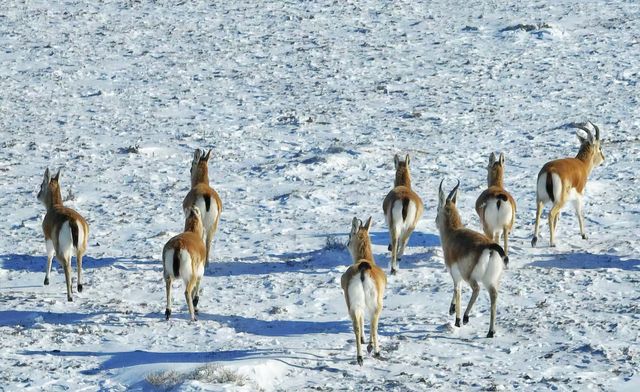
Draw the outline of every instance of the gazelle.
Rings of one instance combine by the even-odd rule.
[[[555,246],[555,231],[561,209],[568,200],[572,200],[578,217],[580,233],[583,239],[587,239],[584,229],[583,204],[583,196],[588,177],[594,167],[599,165],[606,159],[601,149],[600,130],[595,124],[589,122],[585,125],[576,125],[574,126],[586,132],[586,138],[577,131],[581,146],[575,158],[566,158],[547,162],[540,171],[537,178],[536,206],[537,206],[534,234],[531,244],[535,247],[538,239],[539,223],[544,205],[550,201],[553,205],[549,213],[550,246]],[[591,126],[595,132],[595,138],[590,128],[586,125]]]
[[[208,266],[211,244],[214,236],[217,230],[219,221],[220,214],[222,210],[222,202],[217,192],[209,186],[208,164],[211,154],[211,149],[205,154],[203,150],[197,149],[194,154],[191,169],[191,188],[183,201],[183,209],[186,217],[189,216],[191,207],[197,206],[202,214],[202,221],[204,229],[203,236],[203,241],[205,241],[206,253],[205,262]]]
[[[419,220],[422,215],[424,207],[421,199],[411,188],[411,179],[409,170],[410,156],[407,154],[404,161],[401,161],[397,153],[394,157],[394,161],[396,172],[394,184],[394,188],[388,193],[383,202],[383,209],[385,216],[386,222],[389,228],[390,242],[388,249],[391,253],[391,275],[395,274],[398,269],[398,262],[402,257],[409,239]]]
[[[361,367],[363,363],[362,350],[361,346],[364,342],[364,318],[366,314],[371,319],[370,334],[370,339],[367,349],[369,353],[374,352],[374,357],[378,358],[380,354],[377,331],[380,314],[382,310],[384,292],[387,281],[385,273],[374,262],[369,235],[369,230],[371,226],[371,216],[364,226],[358,218],[353,218],[348,244],[348,248],[352,257],[353,263],[341,277],[341,284],[344,294],[349,314],[352,320],[356,340],[357,356],[357,362]]]
[[[455,326],[460,327],[461,301],[461,284],[462,280],[469,283],[473,291],[462,320],[463,324],[467,324],[469,320],[469,314],[479,294],[479,281],[490,291],[491,309],[490,327],[487,337],[493,338],[495,334],[495,323],[499,281],[504,268],[508,263],[508,259],[502,247],[483,234],[464,228],[456,206],[457,194],[460,182],[456,185],[446,198],[442,189],[442,181],[439,188],[439,202],[436,223],[439,230],[446,266],[452,277],[454,285],[454,294],[449,310],[450,314],[456,313]]]
[[[497,160],[495,155],[492,151],[489,158],[488,173],[488,188],[481,193],[476,202],[476,211],[480,219],[481,225],[484,232],[493,241],[498,242],[501,232],[503,236],[504,250],[508,256],[508,237],[515,221],[516,204],[511,194],[504,189],[504,168],[505,158],[502,152]]]
[[[52,177],[47,167],[37,198],[46,206],[47,211],[42,224],[47,250],[47,264],[44,285],[48,285],[52,262],[54,254],[63,267],[65,275],[67,290],[67,301],[73,301],[72,292],[71,259],[74,249],[77,262],[77,292],[83,292],[82,275],[82,258],[86,251],[89,232],[89,227],[85,219],[76,211],[63,205],[59,182],[60,170]]]
[[[185,296],[192,322],[196,321],[199,287],[204,271],[206,252],[204,243],[202,239],[203,227],[201,213],[198,207],[191,207],[185,222],[184,232],[170,239],[163,248],[162,256],[163,260],[163,275],[166,286],[166,309],[165,314],[167,321],[170,317],[172,298],[171,291],[173,279],[181,278],[185,284]]]

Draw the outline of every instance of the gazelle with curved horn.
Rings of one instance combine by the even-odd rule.
[[[583,205],[583,197],[588,177],[594,167],[600,165],[605,158],[601,148],[600,131],[598,127],[589,121],[585,125],[579,124],[574,126],[586,133],[586,137],[577,132],[581,145],[575,158],[566,158],[547,162],[540,171],[537,178],[536,207],[537,206],[534,234],[531,243],[534,248],[537,244],[540,219],[544,205],[551,202],[553,205],[549,213],[550,246],[555,246],[555,232],[560,210],[568,200],[572,200],[578,217],[580,233],[583,239],[587,239],[584,228]],[[591,130],[588,125],[595,131],[595,138]]]
[[[352,320],[356,340],[357,356],[357,361],[359,365],[363,364],[362,350],[361,346],[364,342],[364,318],[366,314],[371,319],[370,340],[367,349],[369,353],[374,352],[374,357],[379,358],[380,354],[377,331],[379,318],[382,310],[384,292],[387,281],[385,273],[374,262],[369,235],[369,230],[371,226],[371,216],[364,226],[359,219],[354,217],[348,243],[348,248],[354,262],[341,277],[341,286],[343,290],[349,314]]]
[[[493,152],[489,156],[488,175],[488,188],[481,193],[476,202],[476,211],[480,219],[481,225],[485,234],[496,242],[498,242],[501,234],[503,235],[504,251],[508,256],[508,237],[515,221],[516,203],[510,193],[505,190],[504,185],[504,176],[505,158],[502,152],[497,160]]]
[[[463,280],[469,283],[473,290],[471,298],[464,313],[463,324],[467,324],[469,320],[469,314],[479,294],[479,283],[483,284],[489,291],[491,302],[491,313],[490,326],[487,337],[494,337],[498,289],[500,278],[504,268],[508,263],[508,259],[502,247],[484,235],[464,227],[456,206],[457,194],[460,182],[456,185],[446,198],[442,189],[442,181],[439,188],[439,202],[436,223],[439,229],[445,264],[452,277],[454,285],[454,294],[449,310],[450,314],[456,313],[455,326],[460,327],[461,303],[461,284]]]
[[[394,188],[388,193],[383,202],[383,209],[390,236],[390,243],[388,248],[391,252],[391,274],[394,275],[398,269],[398,262],[403,255],[409,239],[419,220],[422,215],[424,207],[421,198],[411,189],[411,178],[409,170],[410,156],[407,154],[403,162],[396,153],[394,160],[396,172],[394,184]]]
[[[203,236],[203,241],[205,242],[206,254],[205,262],[207,266],[210,258],[210,249],[213,238],[217,230],[221,211],[222,211],[222,202],[217,192],[209,186],[208,163],[211,156],[211,149],[205,154],[204,150],[197,149],[195,150],[191,168],[191,188],[183,201],[183,208],[186,218],[190,213],[190,209],[195,206],[201,211],[204,229]]]
[[[72,301],[71,257],[75,249],[77,265],[77,292],[83,292],[82,275],[82,259],[87,247],[89,227],[85,219],[73,209],[64,206],[59,185],[60,169],[55,176],[51,176],[47,167],[37,198],[46,206],[47,212],[43,221],[42,226],[46,242],[47,256],[47,266],[44,284],[48,286],[52,262],[54,254],[63,267],[65,275],[67,290],[67,300]]]

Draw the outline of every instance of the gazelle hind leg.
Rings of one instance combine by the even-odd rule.
[[[46,242],[47,256],[47,261],[46,272],[44,281],[44,285],[49,285],[49,279],[52,266],[52,262],[55,252],[55,250],[53,244],[51,240],[47,240]]]
[[[362,323],[360,319],[362,317],[356,313],[352,314],[352,319],[355,336],[356,343],[357,357],[357,362],[361,367],[363,363],[362,348],[362,334],[361,327]]]
[[[555,237],[556,227],[558,220],[561,207],[562,206],[558,203],[553,206],[549,213],[549,217],[550,239],[550,245],[551,247],[555,247]]]
[[[171,315],[172,299],[171,291],[172,285],[172,278],[169,276],[165,276],[166,294],[166,307],[165,314],[166,320],[170,320],[169,319]]]
[[[491,303],[490,329],[487,335],[488,338],[493,338],[495,335],[495,324],[496,316],[497,300],[498,294],[496,286],[491,286],[488,289],[489,291]]]
[[[70,259],[66,259],[58,256],[61,256],[59,255],[57,256],[64,261],[62,261],[65,276],[67,291],[67,298],[68,302],[72,302],[73,301],[72,294],[72,284],[71,267],[71,263]]]
[[[469,321],[469,315],[472,308],[477,299],[478,295],[479,295],[480,287],[477,281],[473,280],[469,282],[472,289],[472,295],[470,299],[466,309],[464,313],[463,320],[463,324],[466,325]]]
[[[77,266],[77,270],[78,268],[77,275],[77,288],[78,292],[82,292],[83,290],[82,275],[82,271],[83,253],[79,251],[78,250],[76,254]]]
[[[369,353],[373,352],[374,357],[380,357],[380,351],[378,343],[378,324],[380,315],[382,310],[380,307],[375,310],[371,322],[370,338],[370,342],[367,348]]]
[[[506,226],[503,230],[503,243],[505,254],[506,255],[508,256],[508,244],[509,230]]]
[[[535,222],[534,235],[531,242],[532,247],[535,247],[537,243],[539,231],[539,225],[541,217],[544,204],[542,201],[538,200],[536,204],[536,215]]]
[[[193,277],[192,277],[187,284],[185,290],[185,298],[188,305],[189,312],[191,320],[192,321],[197,321],[195,314],[192,295],[193,295],[193,291],[195,288],[197,278]]]

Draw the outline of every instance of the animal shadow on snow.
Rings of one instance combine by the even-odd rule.
[[[351,264],[351,258],[346,248],[344,249],[333,249],[321,248],[323,249],[305,252],[289,252],[281,254],[276,254],[268,255],[267,258],[271,260],[276,259],[275,261],[262,261],[260,257],[253,256],[237,260],[225,262],[211,262],[208,267],[206,273],[207,276],[218,276],[223,277],[228,276],[251,275],[265,275],[279,273],[297,272],[301,273],[316,274],[320,270],[332,269],[338,266]]]
[[[351,331],[351,322],[346,320],[340,321],[323,321],[301,320],[263,320],[255,318],[234,315],[230,316],[224,315],[208,314],[200,312],[199,317],[202,320],[211,320],[227,326],[234,329],[239,332],[262,336],[277,337],[311,334],[328,333],[332,334],[339,333],[346,333]]]
[[[65,324],[75,324],[91,317],[95,316],[95,313],[75,313],[71,312],[67,313],[58,313],[46,311],[14,310],[2,310],[0,313],[0,326],[13,326],[20,325],[24,327],[29,328],[37,324],[54,324],[58,325]]]
[[[45,273],[47,261],[46,255],[38,256],[19,254],[7,254],[5,255],[0,255],[0,268],[7,270],[31,272],[40,272]],[[85,255],[83,258],[83,270],[90,270],[94,268],[102,268],[114,265],[118,268],[123,269],[130,269],[125,266],[128,264],[158,264],[158,261],[153,261],[133,260],[124,258],[120,259],[111,257],[97,258]],[[62,267],[55,257],[52,264],[52,270],[56,269],[57,273],[63,273]],[[75,256],[71,260],[73,270],[77,267],[77,262]]]
[[[429,250],[425,253],[416,253],[414,249],[418,247],[425,248],[439,247],[441,245],[439,236],[429,233],[414,231],[411,236],[407,245],[405,253],[400,262],[400,269],[410,269],[413,267],[423,267],[441,269],[443,264],[432,259],[434,255],[432,250]],[[386,230],[382,232],[374,232],[370,233],[371,240],[373,245],[381,245],[386,247],[390,244],[389,234]],[[387,267],[390,267],[391,255],[391,251],[386,251],[383,257],[378,259],[387,261]]]
[[[541,255],[544,259],[532,262],[526,265],[528,266],[546,268],[573,269],[606,269],[610,268],[633,271],[640,271],[640,260],[636,259],[631,259],[623,260],[620,256],[605,254],[593,254],[585,252],[572,252],[574,253],[552,254]]]
[[[277,354],[276,351],[264,349],[257,349],[253,350],[235,350],[211,352],[158,352],[139,350],[115,352],[85,351],[62,351],[58,350],[48,351],[24,351],[23,355],[40,356],[83,357],[109,357],[98,368],[81,371],[82,374],[89,375],[96,375],[103,371],[132,367],[142,365],[159,364],[164,363],[168,364],[183,363],[207,363],[217,361],[229,361],[245,359],[260,358],[273,354]]]

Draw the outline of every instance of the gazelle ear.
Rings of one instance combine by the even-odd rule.
[[[494,153],[495,152],[491,152],[489,159],[489,167],[493,166],[493,165],[496,161],[496,157]]]
[[[397,169],[400,160],[399,159],[399,155],[397,154],[395,154],[394,159],[394,165],[396,169]]]
[[[372,217],[370,216],[365,224],[363,228],[364,228],[368,233],[372,222]]]
[[[211,158],[210,157],[212,150],[210,149],[202,159],[203,160],[207,161]]]
[[[504,153],[500,153],[499,159],[500,165],[504,166],[505,160],[505,158]]]
[[[405,163],[408,167],[410,162],[410,157],[408,153],[405,158]]]
[[[199,161],[200,157],[201,157],[202,153],[200,149],[196,149],[194,153],[193,161]]]
[[[361,221],[356,217],[354,217],[352,221],[352,224],[351,233],[356,233],[359,228],[361,224]]]
[[[47,167],[44,174],[44,179],[47,183],[50,182],[51,178],[49,168]]]
[[[54,177],[52,177],[52,181],[53,180],[59,181],[59,178],[61,173],[61,169],[60,168]]]

